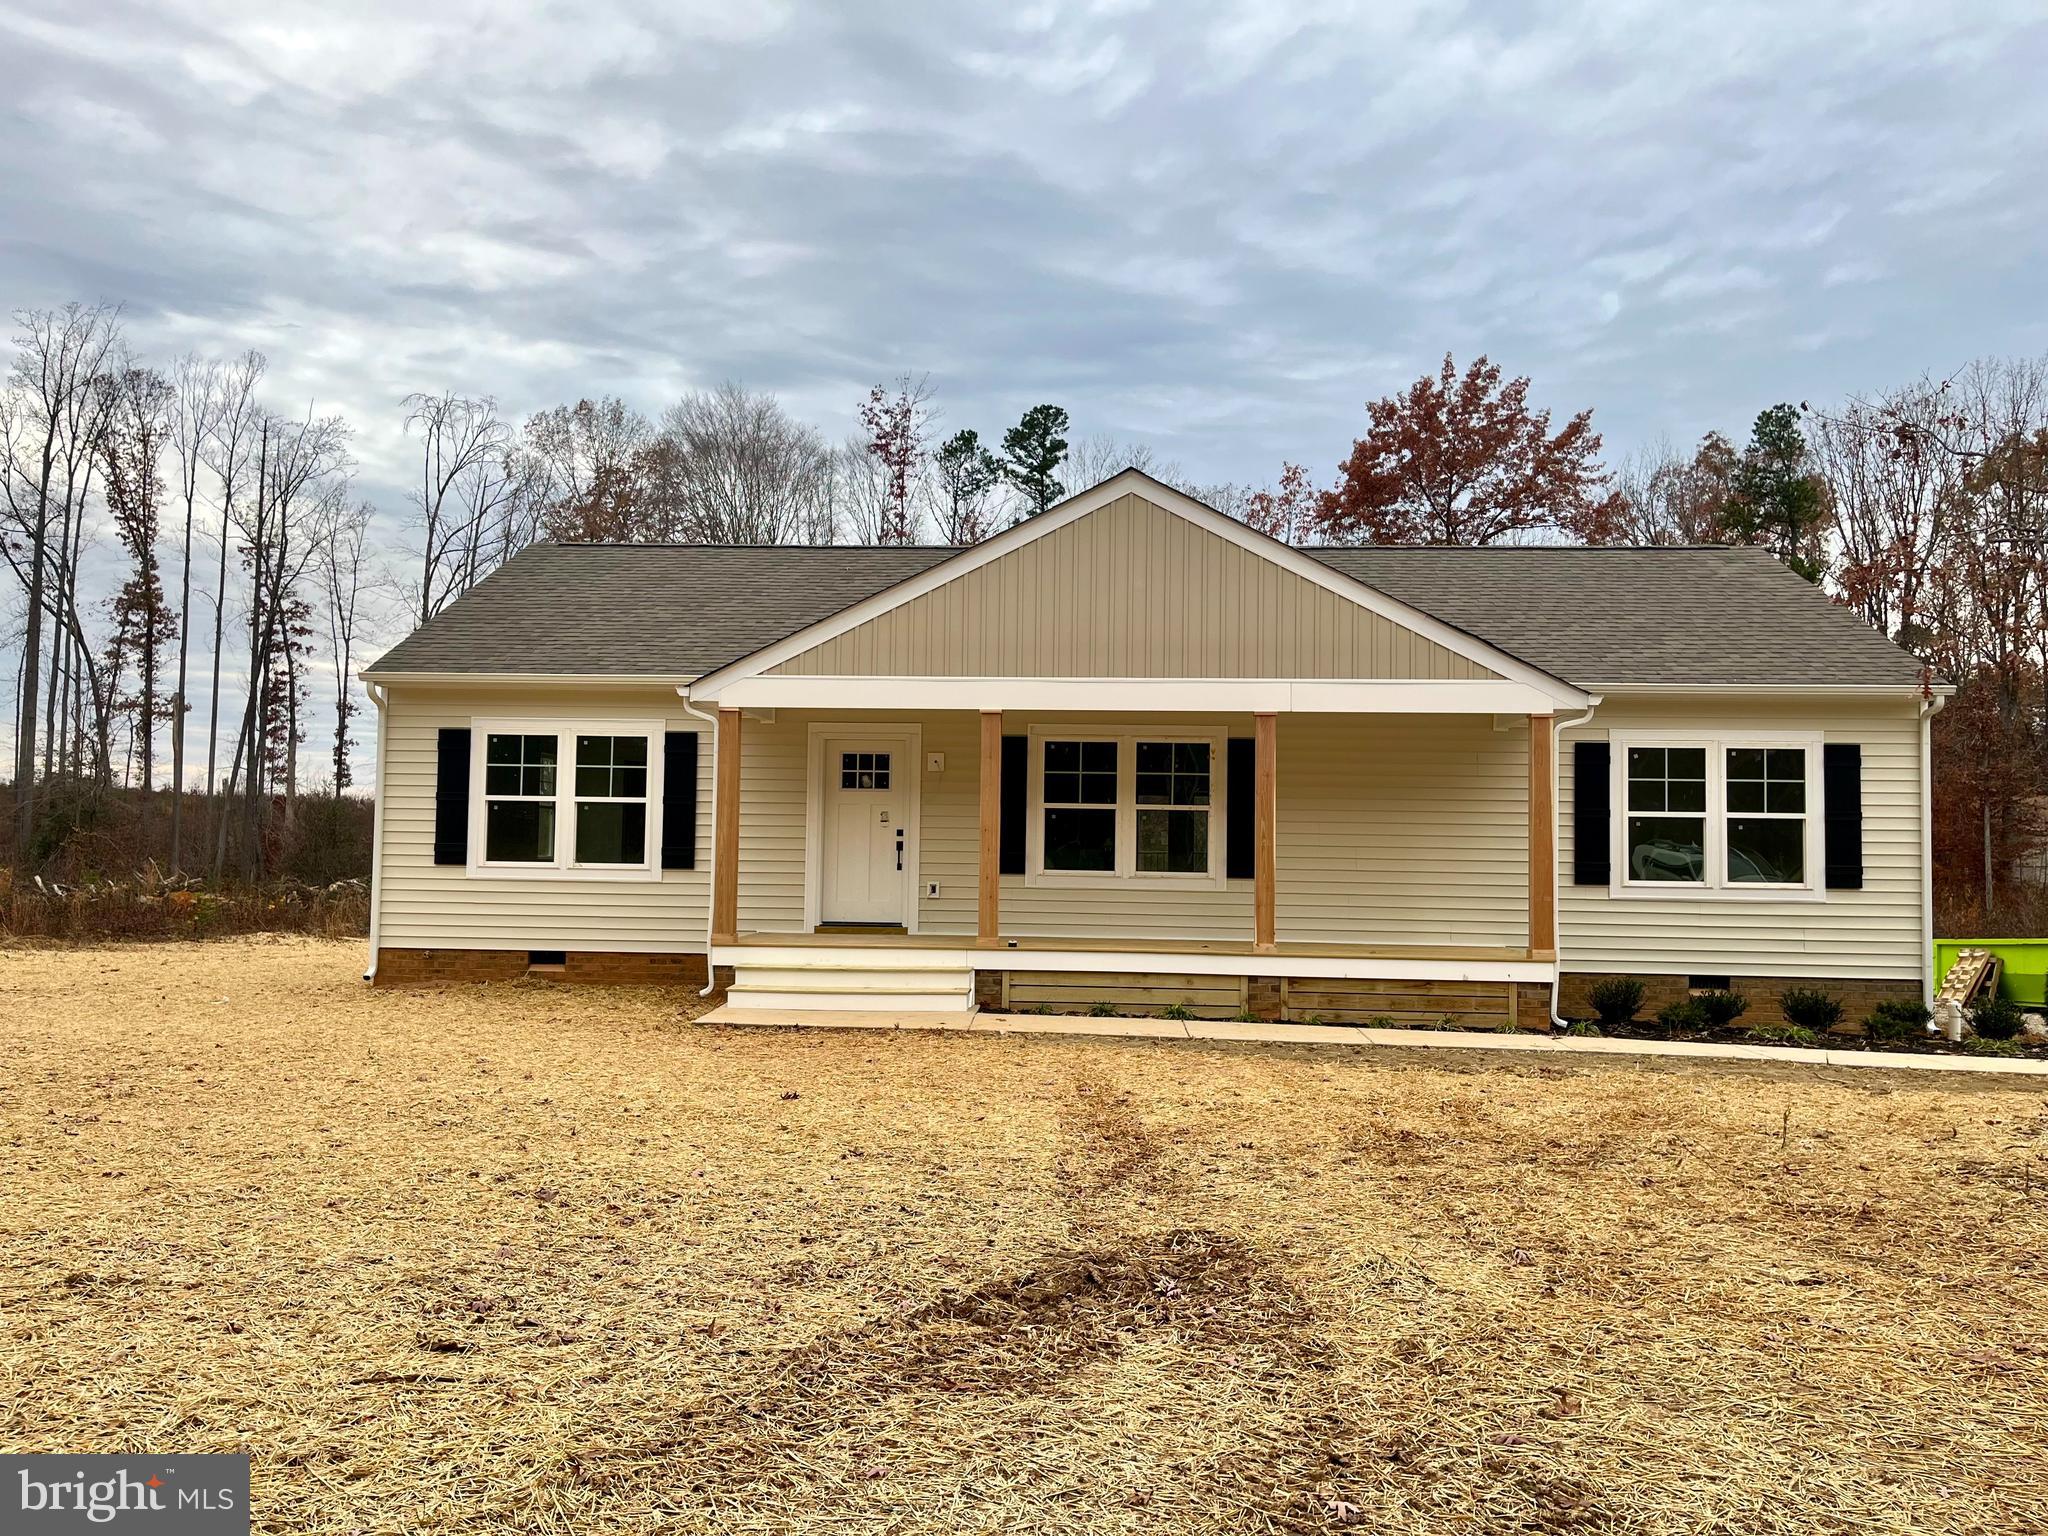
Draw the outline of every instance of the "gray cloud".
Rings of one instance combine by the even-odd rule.
[[[652,411],[682,389],[739,376],[839,435],[868,384],[906,369],[931,372],[949,423],[997,430],[1039,399],[1067,404],[1078,430],[1141,437],[1199,478],[1269,479],[1286,458],[1329,474],[1373,397],[1402,386],[1446,351],[1491,353],[1561,412],[1592,404],[1614,454],[1659,435],[1741,430],[1763,404],[1881,386],[1982,353],[2048,349],[2041,271],[2048,23],[2034,0],[1968,6],[1590,3],[1560,6],[1042,0],[1029,6],[593,3],[523,15],[498,5],[83,2],[58,14],[0,7],[10,95],[0,103],[0,293],[8,307],[101,297],[124,301],[142,351],[265,349],[277,401],[316,399],[355,422],[366,488],[395,515],[404,471],[398,399],[415,388],[493,392],[516,414],[586,393],[619,392]]]

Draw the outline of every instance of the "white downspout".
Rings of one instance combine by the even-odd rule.
[[[699,993],[700,998],[710,997],[716,986],[712,952],[717,851],[717,795],[714,788],[709,821],[711,864],[706,894],[705,945],[707,984]],[[686,713],[710,726],[713,746],[711,772],[713,786],[717,784],[717,764],[722,742],[715,715],[705,713],[690,702],[687,685],[678,685],[675,690]]]
[[[1568,1027],[1559,1010],[1563,952],[1562,935],[1564,927],[1562,902],[1557,892],[1562,885],[1557,846],[1562,804],[1561,767],[1564,732],[1587,725],[1603,701],[1600,695],[1592,695],[1583,713],[1558,725],[1553,734],[1553,746],[1556,758],[1552,765],[1552,785],[1553,801],[1550,831],[1552,842],[1553,907],[1555,928],[1553,939],[1553,970],[1549,999],[1549,1017],[1553,1031],[1562,1031]]]
[[[368,925],[368,965],[363,977],[366,982],[374,982],[378,968],[381,902],[384,877],[382,862],[385,822],[387,720],[386,709],[388,690],[384,685],[366,682],[365,687],[375,707],[378,733],[373,809],[372,866],[370,874],[370,905]]]
[[[1936,988],[1935,967],[1935,938],[1933,912],[1933,869],[1931,824],[1932,794],[1931,765],[1931,719],[1945,707],[1946,695],[1929,695],[1919,705],[1920,725],[1920,867],[1922,910],[1923,1004],[1932,1008]]]

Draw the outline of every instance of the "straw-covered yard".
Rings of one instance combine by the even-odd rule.
[[[2048,1530],[2048,1106],[2038,1085],[1944,1074],[1530,1063],[1503,1056],[903,1034],[741,1032],[687,1024],[686,994],[523,985],[408,994],[363,989],[358,946],[296,941],[0,953],[0,1450],[250,1450],[262,1531],[772,1531],[1979,1532]]]

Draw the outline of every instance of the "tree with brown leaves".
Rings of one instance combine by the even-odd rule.
[[[1501,369],[1482,354],[1461,376],[1448,352],[1438,373],[1418,379],[1407,391],[1369,404],[1370,427],[1340,467],[1338,484],[1321,496],[1315,517],[1320,535],[1340,543],[1487,545],[1535,531],[1552,531],[1590,543],[1611,542],[1620,528],[1622,507],[1598,458],[1602,437],[1591,427],[1591,409],[1579,413],[1552,434],[1549,412],[1530,409],[1527,377],[1503,381]]]

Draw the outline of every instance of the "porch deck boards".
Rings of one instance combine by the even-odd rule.
[[[780,948],[818,947],[837,948],[961,949],[994,956],[1012,952],[1191,954],[1243,956],[1422,961],[1522,962],[1551,958],[1528,948],[1467,945],[1378,945],[1280,941],[1270,951],[1257,951],[1250,940],[1080,937],[1007,937],[997,944],[983,949],[972,935],[767,932],[742,932],[732,941],[735,945]]]

